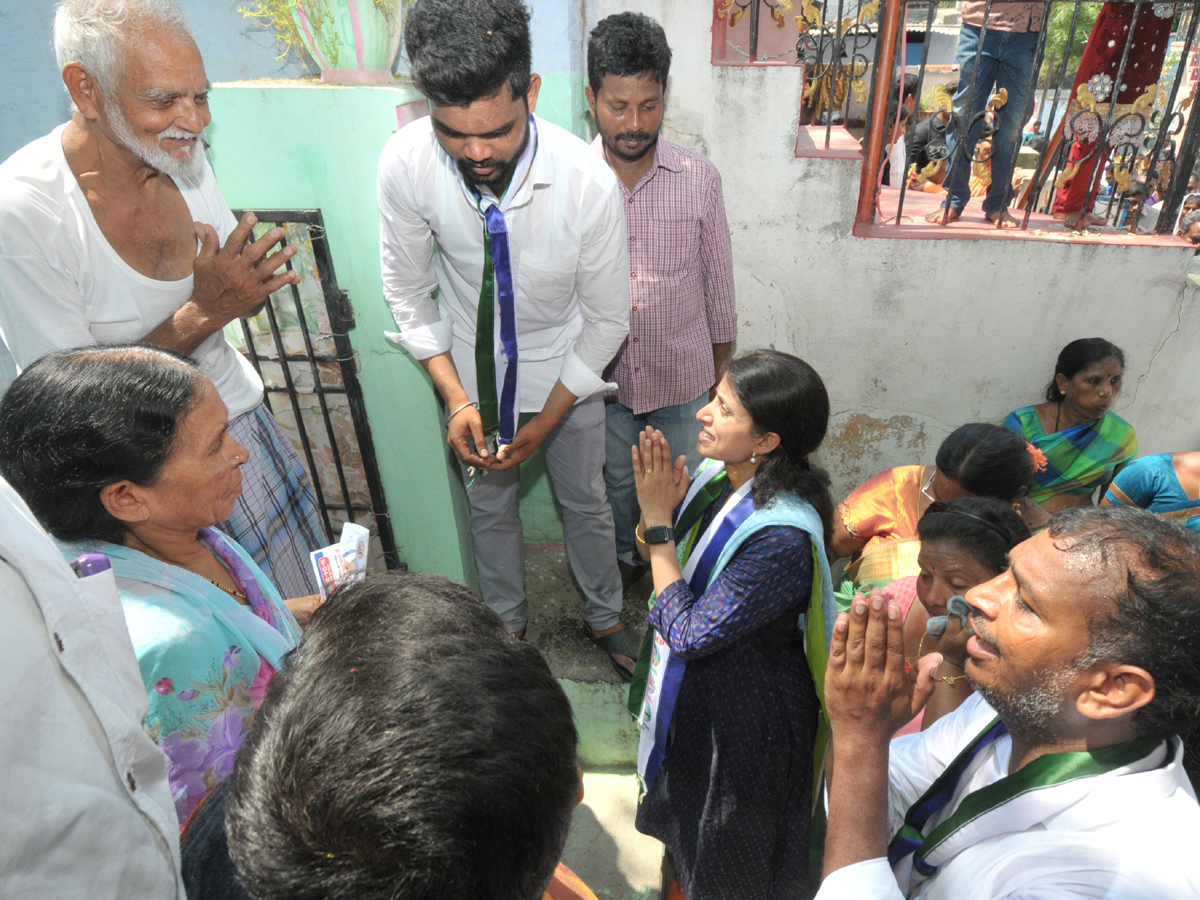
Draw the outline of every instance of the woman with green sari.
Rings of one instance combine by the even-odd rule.
[[[1040,454],[1035,466],[1036,485],[1029,497],[1050,514],[1067,507],[1091,505],[1098,488],[1101,494],[1119,471],[1137,456],[1138,445],[1134,428],[1110,410],[1122,387],[1124,355],[1121,349],[1103,338],[1085,338],[1068,343],[1059,354],[1053,379],[1047,387],[1046,402],[1016,410],[1005,419],[1004,427],[1026,439]]]

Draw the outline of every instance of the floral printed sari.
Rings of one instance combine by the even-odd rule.
[[[143,725],[167,755],[169,779],[181,828],[204,797],[231,772],[235,756],[262,700],[267,684],[302,634],[279,594],[252,559],[236,542],[212,528],[201,529],[199,539],[218,557],[250,600],[247,607],[199,575],[123,546],[93,540],[59,544],[68,561],[84,553],[100,552],[109,556],[150,706]]]

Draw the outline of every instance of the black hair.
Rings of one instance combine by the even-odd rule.
[[[672,54],[663,29],[656,21],[640,13],[624,12],[609,16],[597,23],[589,35],[587,49],[587,72],[589,85],[594,93],[599,94],[604,75],[635,76],[651,71],[657,82],[666,90]]]
[[[1073,550],[1098,551],[1105,566],[1121,566],[1125,571],[1125,589],[1114,598],[1116,608],[1112,614],[1090,619],[1090,646],[1077,664],[1081,669],[1107,661],[1141,667],[1154,678],[1154,698],[1135,713],[1134,721],[1139,734],[1156,739],[1195,731],[1200,703],[1200,616],[1200,537],[1179,524],[1153,513],[1125,506],[1106,508],[1069,508],[1053,516],[1048,529],[1057,546],[1069,545]]]
[[[514,100],[525,97],[530,85],[532,56],[530,30],[530,12],[521,0],[418,0],[405,17],[404,44],[414,84],[436,105],[465,107],[482,98],[491,96],[508,83]]]
[[[64,541],[93,539],[122,543],[126,526],[107,511],[101,500],[101,489],[124,480],[143,486],[153,483],[169,457],[180,420],[198,402],[205,377],[194,361],[171,351],[140,345],[63,349],[40,358],[19,374],[0,401],[0,471],[50,533]]]
[[[1010,506],[1002,501],[990,498],[977,497],[934,502],[927,509],[917,524],[918,535],[922,541],[946,541],[953,544],[995,575],[1007,570],[1009,550],[1031,537],[1029,528]]]
[[[893,78],[889,91],[887,107],[885,117],[885,133],[889,133],[899,111],[903,122],[909,115],[907,109],[901,110],[901,106],[904,101],[916,94],[918,83],[918,77],[914,74],[905,74],[903,78],[903,100],[900,96],[901,86],[901,79]]]
[[[1045,395],[1047,402],[1060,402],[1065,396],[1058,388],[1056,378],[1060,373],[1070,380],[1086,367],[1110,359],[1116,359],[1124,368],[1125,360],[1123,351],[1116,345],[1102,338],[1097,337],[1078,339],[1067,344],[1059,353],[1054,371],[1056,375],[1050,381],[1046,389]]]
[[[467,589],[441,576],[380,574],[337,591],[313,617],[302,640],[272,682],[238,755],[227,797],[228,844],[245,888],[258,900],[314,900],[346,896],[362,900],[410,900],[475,896],[506,900],[539,900],[551,879],[568,832],[578,790],[577,737],[569,701],[536,648],[511,639],[498,618]]]
[[[1020,496],[1022,487],[1030,488],[1034,482],[1033,462],[1025,439],[997,425],[985,423],[969,423],[956,429],[940,444],[936,457],[936,464],[945,476],[954,480],[968,493],[981,497],[988,497],[1011,503]]]
[[[827,431],[830,409],[827,391],[819,374],[806,362],[794,356],[774,350],[753,350],[726,362],[723,374],[750,417],[758,434],[773,432],[781,437],[779,445],[763,457],[755,476],[753,490],[755,505],[761,509],[779,492],[791,493],[810,503],[818,512],[824,525],[826,545],[830,539],[834,506],[827,473],[810,465],[808,456],[819,447]]]

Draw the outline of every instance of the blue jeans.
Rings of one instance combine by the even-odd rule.
[[[612,508],[616,537],[617,558],[627,563],[641,563],[636,553],[634,531],[640,518],[633,470],[631,449],[637,441],[637,435],[649,426],[661,431],[667,440],[673,457],[686,454],[689,473],[694,472],[701,459],[696,451],[700,425],[695,415],[709,402],[707,392],[693,401],[636,415],[628,408],[614,401],[606,404],[606,457],[604,475],[609,502]]]
[[[950,154],[950,163],[944,185],[948,192],[947,202],[953,211],[961,213],[970,198],[971,160],[984,123],[983,117],[971,128],[967,140],[965,157],[957,151],[958,119],[967,122],[983,111],[994,87],[1007,89],[1008,97],[1005,106],[996,112],[998,129],[992,136],[991,182],[983,202],[984,215],[991,215],[1003,209],[1005,194],[1011,184],[1014,153],[1019,143],[1026,114],[1025,107],[1033,74],[1040,62],[1037,51],[1040,32],[1013,33],[989,29],[984,39],[975,86],[975,100],[967,110],[982,29],[964,23],[961,27],[956,53],[959,75],[958,88],[953,99],[955,117],[947,128],[946,139]]]

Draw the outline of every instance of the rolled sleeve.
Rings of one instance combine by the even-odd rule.
[[[576,295],[584,320],[580,333],[565,354],[559,381],[579,398],[613,388],[600,376],[629,334],[629,260],[626,221],[620,192],[614,178],[608,186],[597,184],[592,199],[585,192],[584,201],[594,203],[596,210],[584,227],[576,278]]]
[[[438,285],[434,262],[435,240],[429,224],[419,212],[412,189],[410,162],[405,157],[397,134],[385,148],[378,167],[377,184],[380,219],[380,257],[384,295],[399,332],[385,332],[385,337],[392,343],[402,347],[419,360],[451,350],[452,342],[451,324],[444,320],[433,297]]]
[[[732,262],[731,239],[725,211],[720,175],[714,170],[709,189],[710,197],[707,209],[701,223],[701,238],[700,257],[703,268],[705,309],[711,342],[715,344],[733,342],[737,335],[737,317]]]
[[[815,900],[905,900],[885,856],[848,865],[835,871],[825,878]]]

